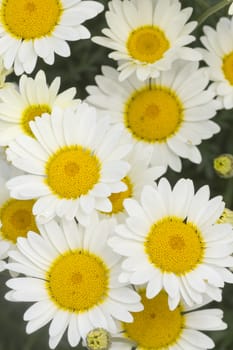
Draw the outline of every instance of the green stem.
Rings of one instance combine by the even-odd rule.
[[[220,1],[216,4],[207,9],[204,13],[197,18],[198,26],[199,26],[204,22],[211,16],[230,4],[233,1],[231,0],[223,0],[221,1]]]

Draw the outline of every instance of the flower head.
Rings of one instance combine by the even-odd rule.
[[[190,308],[182,302],[173,310],[168,309],[168,299],[166,293],[162,290],[154,299],[147,299],[145,293],[145,289],[139,289],[139,294],[141,295],[144,308],[141,312],[133,313],[134,319],[133,323],[122,323],[122,329],[120,335],[122,338],[122,349],[127,350],[131,350],[132,346],[131,344],[124,343],[124,339],[133,342],[135,350],[147,350],[151,349],[156,350],[172,350],[183,349],[202,350],[211,349],[215,346],[211,338],[200,331],[213,331],[226,329],[227,325],[222,321],[223,313],[221,309],[210,309],[196,310],[198,307]],[[112,337],[112,346],[108,349],[113,350],[118,350],[120,341],[114,344],[114,337]]]
[[[224,17],[222,17],[217,24],[216,30],[208,26],[204,26],[203,30],[205,35],[201,37],[201,41],[205,48],[201,50],[204,60],[208,66],[208,71],[210,78],[213,82],[211,85],[211,89],[214,91],[218,98],[220,104],[219,108],[231,109],[233,106],[233,74],[232,70],[233,58],[233,51],[232,32],[233,18],[229,19]]]
[[[88,333],[95,328],[102,328],[114,333],[118,331],[117,321],[132,322],[133,318],[129,311],[136,312],[142,310],[139,295],[128,286],[119,282],[117,277],[120,271],[121,257],[113,252],[107,245],[107,240],[115,225],[114,220],[93,221],[89,227],[84,229],[76,224],[74,220],[68,221],[62,220],[60,224],[53,220],[40,228],[41,235],[30,232],[27,238],[18,239],[18,251],[12,251],[10,255],[14,261],[7,266],[10,270],[22,273],[27,277],[19,277],[8,280],[7,284],[12,290],[7,293],[6,298],[11,301],[19,301],[36,302],[24,313],[24,320],[28,321],[26,329],[27,333],[31,333],[40,328],[51,321],[49,328],[49,346],[54,349],[60,341],[66,329],[70,346],[77,346],[82,338],[85,342]]]
[[[125,272],[121,274],[120,279],[138,285],[146,283],[146,297],[153,298],[164,288],[168,295],[169,309],[175,309],[182,297],[188,305],[201,304],[205,295],[216,300],[221,300],[221,292],[217,287],[223,287],[225,282],[233,282],[233,275],[226,267],[233,266],[232,247],[233,237],[232,226],[228,224],[220,224],[216,223],[223,211],[224,205],[220,196],[209,200],[209,186],[203,186],[194,194],[193,184],[191,180],[182,179],[178,181],[172,190],[169,183],[166,179],[161,179],[157,186],[145,186],[142,192],[140,203],[132,199],[126,200],[124,204],[129,216],[126,220],[126,224],[118,225],[116,229],[116,236],[111,238],[109,242],[113,250],[126,257],[122,265]]]
[[[186,23],[190,17],[192,12],[192,7],[181,10],[181,3],[177,0],[148,0],[122,1],[114,0],[109,2],[109,11],[106,12],[106,20],[109,27],[102,30],[105,37],[94,37],[93,41],[114,50],[109,56],[116,60],[120,60],[119,70],[121,71],[119,78],[122,81],[135,72],[140,80],[144,80],[150,77],[154,78],[159,76],[161,71],[165,71],[170,69],[173,62],[179,58],[192,61],[201,59],[200,54],[193,49],[185,46],[196,39],[190,34],[196,26],[196,22],[192,22]]]
[[[78,100],[73,99],[76,92],[76,88],[71,88],[62,92],[63,93],[57,94],[60,86],[60,78],[58,77],[54,79],[49,87],[46,81],[46,77],[44,71],[39,71],[36,75],[34,79],[25,75],[21,76],[19,83],[19,90],[13,84],[1,90],[0,91],[0,127],[1,125],[0,134],[0,145],[4,146],[8,145],[10,141],[14,140],[18,136],[22,134],[26,135],[33,136],[29,123],[35,119],[35,117],[39,117],[44,113],[50,113],[55,106],[62,108],[68,107],[76,104]]]
[[[29,173],[9,180],[7,185],[13,198],[20,199],[27,199],[38,198],[33,208],[33,212],[41,219],[48,220],[56,216],[71,219],[75,217],[84,225],[90,220],[91,215],[97,210],[110,213],[112,205],[108,198],[112,192],[116,193],[125,189],[125,184],[120,181],[126,175],[130,167],[128,163],[122,159],[127,155],[131,148],[131,144],[126,144],[121,137],[123,128],[121,124],[111,126],[108,118],[97,118],[95,109],[81,102],[76,108],[62,110],[57,108],[53,110],[51,115],[45,114],[41,117],[36,117],[34,121],[30,122],[31,130],[35,138],[24,135],[20,136],[11,142],[7,151],[8,159],[12,161],[15,166]]]
[[[8,69],[14,66],[14,71],[18,76],[24,72],[31,73],[34,69],[37,61],[37,57],[41,57],[47,64],[53,64],[55,53],[66,58],[70,55],[70,48],[66,41],[71,41],[89,38],[91,33],[81,24],[86,20],[94,17],[103,10],[103,5],[96,1],[64,0],[0,0],[0,7],[1,16],[0,27],[0,54],[2,55],[5,67]]]
[[[169,165],[174,171],[181,171],[182,166],[180,157],[186,158],[195,163],[201,163],[201,155],[197,147],[203,140],[211,137],[220,130],[219,126],[211,120],[216,114],[216,105],[213,92],[206,88],[209,82],[205,69],[198,68],[198,64],[180,61],[174,64],[172,71],[162,72],[159,78],[151,79],[141,82],[132,77],[125,81],[120,83],[118,79],[118,74],[116,70],[110,67],[102,67],[103,75],[96,77],[97,86],[90,86],[86,89],[90,95],[86,100],[100,109],[108,112],[114,123],[121,121],[124,125],[124,130],[136,147],[137,153],[146,152],[151,153],[151,165]]]

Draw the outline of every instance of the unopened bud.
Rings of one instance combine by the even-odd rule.
[[[233,155],[229,154],[222,154],[214,159],[214,168],[217,174],[221,177],[225,178],[229,178],[233,177]]]
[[[111,344],[111,336],[108,331],[102,328],[97,328],[92,330],[87,334],[86,341],[86,342],[88,350],[108,350]]]

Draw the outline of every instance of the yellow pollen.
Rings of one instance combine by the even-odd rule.
[[[177,342],[184,328],[184,318],[182,314],[181,306],[179,306],[173,311],[169,310],[167,294],[163,291],[158,294],[155,298],[147,300],[144,289],[140,294],[142,298],[141,302],[144,306],[144,311],[133,313],[134,321],[131,323],[123,323],[123,329],[125,333],[125,337],[137,343],[137,349],[146,350],[157,350],[168,349]]]
[[[159,142],[163,142],[177,132],[180,127],[183,120],[183,108],[179,99],[174,92],[168,89],[154,85],[156,86],[147,87],[134,93],[127,102],[125,107],[124,120],[125,125],[134,138],[150,143]]]
[[[44,113],[51,113],[51,107],[45,104],[43,105],[32,105],[27,107],[24,111],[21,118],[21,126],[24,132],[25,133],[30,136],[33,137],[34,137],[29,124],[30,121],[34,121],[35,117],[39,116],[39,117]]]
[[[180,275],[187,273],[193,269],[202,262],[204,251],[204,243],[200,232],[193,224],[182,221],[182,219],[174,217],[167,217],[152,225],[145,242],[145,250],[148,255],[151,262],[152,263],[163,272],[171,272]]]
[[[112,212],[107,214],[116,214],[124,211],[124,208],[123,203],[126,198],[128,198],[132,197],[133,187],[133,186],[129,178],[130,177],[126,177],[121,180],[121,181],[125,183],[127,186],[127,190],[117,193],[113,193],[108,197],[112,204]]]
[[[28,232],[29,231],[33,231],[38,233],[38,230],[32,210],[33,206],[35,202],[34,200],[23,200],[9,199],[0,209],[0,220],[2,225],[0,229],[0,233],[3,238],[12,242],[16,243],[18,237],[26,237]]]
[[[1,22],[5,28],[6,31],[12,36],[19,39],[29,40],[39,38],[46,36],[51,35],[54,29],[59,22],[63,10],[61,1],[59,0],[3,0],[0,10]]]
[[[162,58],[165,52],[169,49],[170,45],[168,40],[165,35],[163,31],[157,27],[153,26],[143,26],[131,32],[128,39],[127,43],[127,47],[129,55],[135,59],[139,61],[149,63],[153,63],[158,60]]]
[[[46,283],[49,294],[54,303],[58,305],[60,308],[74,312],[84,312],[95,306],[104,302],[108,294],[109,276],[109,271],[102,259],[95,255],[83,250],[77,250],[68,252],[58,257],[53,263],[47,274]]]
[[[72,199],[76,199],[83,195],[87,194],[99,180],[100,176],[100,163],[97,157],[88,149],[86,149],[81,146],[74,146],[70,147],[65,147],[59,150],[54,154],[51,157],[48,161],[46,167],[47,178],[45,180],[55,195],[61,198]]]
[[[233,52],[231,52],[223,57],[222,68],[224,74],[226,79],[229,81],[230,85],[233,85]]]

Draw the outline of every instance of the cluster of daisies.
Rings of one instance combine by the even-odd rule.
[[[33,78],[26,75],[33,72],[39,56],[48,64],[54,64],[55,54],[65,57],[70,55],[69,41],[90,38],[90,33],[83,23],[103,11],[104,6],[96,1],[68,0],[0,0],[0,147],[0,269],[9,271],[7,299],[12,302],[32,302],[23,317],[27,323],[25,331],[29,334],[49,324],[49,347],[56,348],[65,333],[70,347],[81,345],[90,350],[202,350],[214,348],[214,342],[202,332],[226,329],[222,310],[205,306],[213,300],[221,301],[224,283],[233,283],[233,230],[231,224],[222,219],[226,209],[221,196],[211,198],[208,184],[195,190],[193,180],[182,178],[172,187],[166,177],[168,167],[177,172],[182,172],[182,158],[198,165],[203,160],[198,145],[221,130],[212,119],[219,109],[233,109],[233,19],[221,17],[216,30],[205,25],[201,49],[188,46],[196,39],[192,34],[198,23],[190,20],[193,8],[182,8],[180,0],[110,0],[105,15],[108,27],[102,30],[104,36],[92,37],[94,42],[110,49],[110,57],[117,61],[118,67],[102,66],[102,73],[95,78],[96,84],[87,87],[88,96],[85,101],[77,100],[75,87],[60,92],[60,78],[56,77],[49,86],[44,70],[39,71]],[[13,71],[20,76],[18,84],[5,82],[6,77]]]

